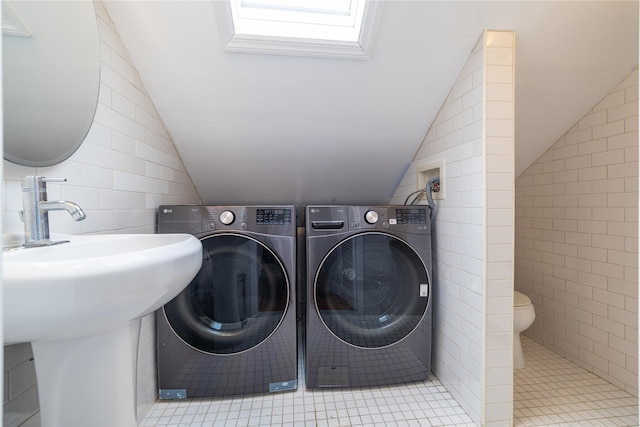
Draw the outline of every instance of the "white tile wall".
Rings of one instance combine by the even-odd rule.
[[[4,367],[3,372],[4,376],[3,391],[4,398],[3,425],[8,427],[18,425],[33,414],[38,411],[39,406],[37,392],[38,391],[35,376],[35,371],[32,356],[31,348],[29,344],[18,344],[4,348]]]
[[[416,190],[416,167],[444,159],[446,165],[442,185],[446,187],[446,199],[437,201],[438,211],[433,230],[434,246],[435,325],[433,371],[476,423],[484,425],[511,425],[513,390],[512,367],[512,336],[514,179],[513,174],[513,90],[514,36],[511,32],[486,31],[478,42],[426,136],[413,161],[390,203],[402,204],[407,195]]]
[[[514,173],[514,71],[515,36],[513,32],[491,32],[485,33],[485,66],[487,71],[484,82],[485,90],[484,177],[486,184],[484,211],[485,244],[485,303],[484,312],[486,341],[484,350],[485,364],[484,369],[485,381],[484,388],[485,396],[483,404],[485,412],[484,420],[486,425],[512,425],[513,387],[512,363],[506,356],[512,353],[513,343],[514,215],[515,178]],[[511,85],[512,90],[495,90],[497,85]]]
[[[637,396],[638,329],[638,72],[636,69],[595,106],[516,180],[516,289],[532,297],[537,315],[534,325],[526,332],[528,336],[570,360]]]
[[[73,200],[87,212],[87,220],[75,223],[65,212],[50,212],[50,224],[52,232],[76,234],[85,233],[154,233],[156,229],[156,209],[159,204],[198,204],[200,199],[165,128],[136,71],[102,3],[95,1],[97,21],[101,42],[101,81],[98,107],[94,122],[80,149],[69,159],[58,165],[45,168],[22,167],[5,161],[2,185],[3,229],[5,233],[24,233],[18,213],[21,208],[20,180],[23,176],[35,174],[69,179],[65,184],[48,184],[49,198]],[[6,426],[16,425],[37,409],[37,388],[35,384],[30,348],[21,345],[6,347],[4,421]],[[155,353],[155,318],[151,315],[143,319],[140,338],[138,372],[138,414],[140,418],[156,398]]]

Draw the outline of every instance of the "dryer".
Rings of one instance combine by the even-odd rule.
[[[189,233],[199,238],[203,246],[203,260],[201,269],[191,283],[175,298],[157,311],[157,350],[159,395],[160,399],[215,397],[261,393],[295,389],[297,385],[296,313],[296,206],[202,206],[167,205],[158,207],[158,233]]]
[[[326,387],[364,387],[413,382],[427,379],[430,371],[432,318],[431,289],[431,246],[429,206],[307,206],[306,211],[307,288],[306,345],[305,379],[307,388]]]

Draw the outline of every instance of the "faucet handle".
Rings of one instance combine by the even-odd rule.
[[[35,190],[37,191],[41,191],[46,188],[46,182],[65,182],[68,180],[65,178],[50,178],[39,176],[30,175],[26,176],[22,179],[22,185],[23,191],[31,191]]]

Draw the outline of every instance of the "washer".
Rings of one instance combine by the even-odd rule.
[[[308,206],[305,211],[307,258],[306,383],[307,388],[326,387],[364,387],[413,382],[427,379],[430,371],[432,318],[431,289],[431,247],[429,206]]]
[[[159,206],[158,219],[159,233],[189,233],[199,238],[203,246],[203,263],[200,271],[186,289],[157,312],[157,346],[159,395],[161,399],[215,397],[261,393],[295,389],[297,384],[296,315],[296,206]]]

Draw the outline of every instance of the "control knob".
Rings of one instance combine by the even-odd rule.
[[[378,220],[379,219],[378,215],[375,211],[371,210],[370,210],[366,212],[365,217],[365,221],[369,224],[375,224]]]
[[[233,223],[235,219],[235,217],[234,213],[228,210],[224,210],[219,216],[220,222],[225,225],[229,225]]]

